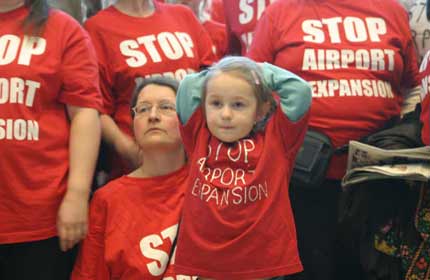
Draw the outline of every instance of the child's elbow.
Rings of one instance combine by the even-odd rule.
[[[297,100],[296,98],[297,113],[298,117],[301,117],[307,113],[311,105],[312,99],[312,89],[309,83],[302,79],[298,79],[295,86],[297,95],[296,93]]]
[[[303,107],[307,109],[305,110],[308,111],[311,105],[312,101],[312,89],[309,83],[307,82],[306,81],[303,85]]]

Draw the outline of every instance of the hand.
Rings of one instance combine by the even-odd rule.
[[[80,240],[84,238],[87,232],[88,222],[88,194],[74,192],[73,190],[68,190],[65,195],[59,209],[57,219],[57,230],[60,241],[60,247],[62,251],[66,251],[74,247]]]

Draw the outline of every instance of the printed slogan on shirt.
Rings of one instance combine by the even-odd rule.
[[[42,55],[46,49],[46,39],[32,36],[23,36],[23,39],[15,35],[7,34],[0,37],[0,66],[5,66],[14,63],[24,66],[30,66],[32,57]],[[34,106],[40,87],[40,83],[32,80],[25,80],[18,77],[4,78],[0,77],[0,106],[4,104],[16,104],[16,106],[24,106],[30,109]],[[0,140],[39,141],[39,125],[36,120],[18,119],[0,119]]]

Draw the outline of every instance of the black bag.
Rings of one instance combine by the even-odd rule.
[[[304,141],[297,155],[290,183],[298,186],[313,189],[318,188],[323,183],[329,165],[330,159],[334,151],[330,139],[324,134],[312,130],[308,130],[305,136]]]

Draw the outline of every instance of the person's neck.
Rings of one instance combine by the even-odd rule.
[[[172,151],[163,151],[157,150],[147,151],[143,152],[142,160],[143,164],[137,169],[130,174],[131,177],[138,177],[143,178],[161,176],[169,174],[175,171],[180,169],[186,162],[186,158],[185,153],[182,147]]]
[[[24,5],[24,0],[1,0],[0,3],[0,13],[3,13],[11,11],[16,9]]]
[[[119,0],[115,5],[116,8],[122,12],[130,16],[137,17],[145,17],[149,16],[153,14],[155,10],[154,0]]]

